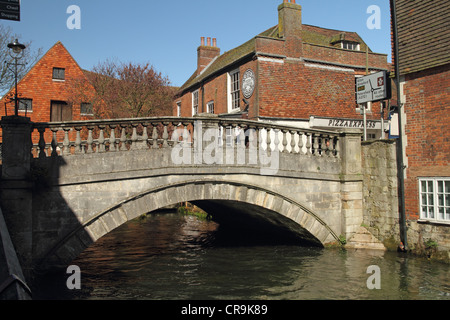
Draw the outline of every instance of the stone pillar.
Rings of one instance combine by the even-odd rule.
[[[32,144],[31,140],[32,124],[29,118],[16,116],[11,116],[7,117],[2,117],[1,123],[3,135],[2,148],[2,175],[0,185],[1,189],[0,202],[4,215],[5,220],[15,249],[26,278],[31,277],[32,259],[32,184],[30,177],[31,157],[31,150]]]
[[[357,231],[363,221],[363,181],[362,172],[361,149],[361,138],[362,134],[360,130],[354,129],[347,129],[342,131],[340,141],[341,159],[342,163],[341,172],[341,189],[342,209],[341,213],[342,221],[342,234],[349,240]]]

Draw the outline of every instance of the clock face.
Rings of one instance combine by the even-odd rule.
[[[255,87],[255,77],[254,72],[250,69],[249,69],[245,71],[245,72],[242,79],[242,86],[243,96],[247,99],[251,97],[254,91]]]

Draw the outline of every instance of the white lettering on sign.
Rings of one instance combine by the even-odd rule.
[[[391,95],[391,88],[389,84],[388,76],[386,71],[382,71],[377,73],[372,74],[362,77],[356,79],[356,100],[357,104],[360,104],[388,99],[390,99]]]
[[[364,126],[364,121],[362,120],[357,120],[337,119],[330,119],[328,123],[329,128],[330,127],[336,127],[357,128],[363,128]],[[375,129],[376,125],[376,121],[369,121],[371,120],[367,121],[367,128],[370,129]]]

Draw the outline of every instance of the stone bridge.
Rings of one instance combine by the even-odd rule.
[[[181,118],[170,117],[53,123],[32,123],[28,118],[12,116],[2,118],[3,142],[3,155],[1,189],[1,207],[19,258],[25,272],[66,266],[86,248],[98,239],[119,226],[143,214],[182,202],[191,202],[211,213],[213,219],[224,225],[247,226],[263,230],[270,236],[278,236],[316,246],[339,241],[341,235],[348,238],[356,232],[362,221],[361,135],[359,131],[330,132],[282,126],[271,123],[213,117]]]

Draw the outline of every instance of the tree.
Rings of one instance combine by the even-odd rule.
[[[94,115],[101,118],[128,118],[172,115],[172,99],[174,92],[174,88],[170,86],[169,80],[160,73],[155,70],[149,63],[142,64],[124,63],[119,63],[108,60],[106,62],[100,63],[94,67],[92,71],[85,72],[90,85],[94,86],[95,92],[94,97],[90,98],[86,96],[86,85],[81,83],[77,87],[78,94],[76,94],[78,101],[90,101],[93,106]]]
[[[7,64],[13,62],[13,60],[9,54],[9,49],[7,45],[12,42],[16,39],[20,39],[20,36],[13,34],[11,27],[0,26],[0,96],[3,95],[13,87],[14,83],[15,77],[14,73],[10,71]],[[35,63],[39,60],[42,55],[42,49],[40,48],[36,50],[32,50],[31,42],[25,43],[26,47],[24,51],[24,56],[19,63],[23,64],[25,65],[18,66],[18,80],[25,76]]]

